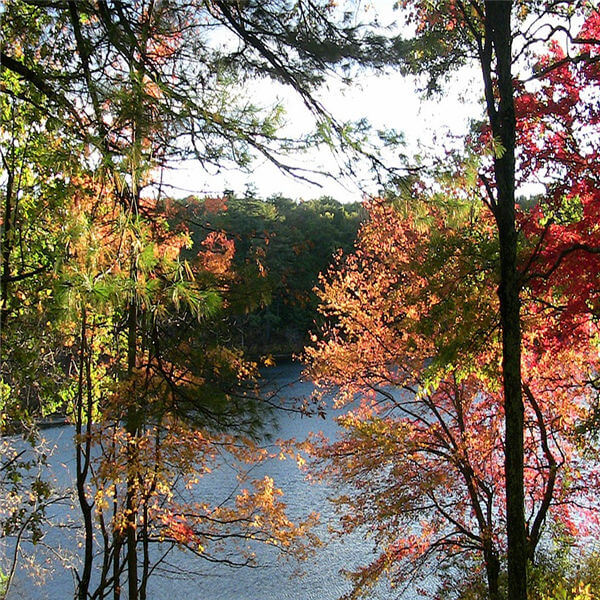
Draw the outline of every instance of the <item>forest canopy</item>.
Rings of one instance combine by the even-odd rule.
[[[600,591],[597,553],[584,547],[600,535],[599,397],[600,131],[600,12],[594,1],[403,0],[396,5],[395,27],[387,29],[357,2],[186,0],[13,0],[2,7],[0,99],[2,176],[0,456],[0,528],[10,552],[0,555],[0,598],[9,597],[21,565],[42,566],[37,554],[53,524],[54,509],[66,503],[77,508],[77,539],[67,561],[78,600],[148,600],[156,568],[176,548],[201,561],[237,568],[258,566],[256,547],[274,548],[282,556],[307,559],[317,550],[315,505],[293,516],[267,466],[287,456],[338,491],[339,534],[375,542],[357,568],[344,567],[352,586],[346,598],[369,597],[378,584],[443,600],[594,600]],[[372,132],[367,123],[345,124],[322,91],[333,82],[355,84],[362,73],[380,70],[429,97],[442,94],[465,65],[477,73],[478,84],[462,92],[479,104],[468,134],[457,140],[438,135],[438,148],[407,157],[394,131]],[[201,173],[237,169],[251,172],[258,159],[307,184],[319,175],[356,177],[364,160],[382,194],[350,205],[328,197],[299,202],[280,195],[260,200],[255,193],[178,196],[164,182],[166,170],[192,160]],[[317,393],[290,406],[263,392],[265,367],[300,353]],[[338,438],[272,441],[277,414],[326,416],[332,402],[337,413]],[[74,473],[66,487],[54,486],[39,425],[50,417],[66,422]],[[257,84],[284,86],[312,116],[314,131],[290,136],[283,103],[250,93]],[[233,488],[203,497],[202,483],[223,463],[235,474]],[[324,146],[334,153],[329,174],[310,161]]]

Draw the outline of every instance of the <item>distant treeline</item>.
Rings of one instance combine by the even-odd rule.
[[[239,198],[229,195],[222,199],[189,197],[171,202],[177,226],[185,223],[189,230],[193,245],[184,255],[192,261],[208,232],[223,232],[235,245],[231,283],[225,295],[227,302],[223,315],[221,336],[228,336],[235,346],[242,348],[251,356],[273,355],[278,357],[289,356],[302,350],[310,330],[315,328],[317,301],[313,289],[318,282],[318,275],[327,269],[337,250],[350,251],[365,213],[360,203],[343,204],[327,196],[305,201],[296,201],[277,195],[264,200],[252,197]]]

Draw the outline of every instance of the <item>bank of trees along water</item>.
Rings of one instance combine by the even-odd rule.
[[[178,505],[171,494],[176,478],[197,481],[222,449],[251,464],[268,456],[257,442],[269,415],[256,390],[259,362],[247,358],[293,350],[312,325],[308,372],[325,388],[336,387],[341,404],[360,395],[361,404],[342,419],[344,438],[312,448],[323,473],[344,485],[342,524],[374,532],[379,555],[353,576],[357,596],[384,574],[400,586],[432,557],[451,579],[466,563],[484,575],[484,596],[526,600],[528,575],[557,531],[573,540],[597,534],[597,435],[593,421],[598,374],[598,8],[589,2],[403,1],[397,13],[410,35],[390,39],[358,26],[332,3],[138,1],[134,2],[13,0],[2,14],[3,211],[1,288],[3,432],[53,413],[65,413],[75,426],[76,478],[74,490],[84,526],[80,565],[74,568],[78,598],[146,598],[155,540],[184,545],[200,557],[218,561],[222,539],[259,540],[304,557],[311,522],[291,523],[271,479],[263,478],[226,505]],[[421,76],[427,92],[439,90],[456,67],[473,62],[481,70],[484,114],[460,152],[444,157],[444,166],[403,165],[406,178],[351,136],[354,130],[328,114],[313,93],[329,72],[355,64],[392,67]],[[289,173],[311,179],[281,152],[306,148],[319,139],[351,160],[357,151],[392,176],[384,200],[370,201],[355,251],[349,250],[363,210],[324,199],[297,205],[279,197],[262,202],[249,198],[167,200],[153,183],[159,170],[183,158],[197,158],[201,167],[248,166],[258,153]],[[25,475],[45,460],[42,451],[30,458],[5,438],[2,448],[3,533],[17,540],[16,552],[2,569],[6,589],[23,539],[41,540],[45,508],[58,498],[42,477]],[[291,87],[315,115],[319,135],[296,140],[278,137],[282,111],[252,105],[243,87],[253,77],[271,77]],[[564,594],[587,599],[597,592],[540,577],[530,579],[529,596]],[[321,318],[311,314],[313,276],[339,248],[344,251],[320,286]],[[515,201],[516,188],[536,180],[546,191],[520,208]],[[454,586],[446,594],[465,598],[473,591]]]
[[[240,198],[229,196],[218,200],[190,198],[172,203],[172,221],[188,228],[193,244],[188,254],[193,254],[207,231],[222,232],[233,241],[235,248],[232,261],[233,276],[227,292],[227,305],[224,335],[236,346],[241,346],[249,355],[257,357],[271,355],[286,359],[300,352],[308,340],[308,334],[319,317],[317,310],[317,297],[314,290],[320,273],[326,269],[335,253],[352,249],[359,226],[366,214],[361,204],[342,204],[330,198],[324,197],[298,203],[279,195],[264,201],[253,197]]]

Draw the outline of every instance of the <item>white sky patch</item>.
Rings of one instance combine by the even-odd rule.
[[[468,131],[469,120],[481,118],[483,92],[479,70],[466,68],[451,75],[443,95],[426,101],[419,92],[415,78],[403,77],[397,72],[378,74],[367,71],[358,71],[350,86],[343,85],[339,79],[329,78],[317,96],[326,109],[338,122],[367,120],[374,130],[393,130],[403,135],[407,146],[383,154],[385,165],[396,168],[404,165],[397,155],[401,152],[410,157],[418,153],[424,156],[443,156],[445,144],[455,147]],[[217,173],[208,173],[195,161],[186,161],[164,174],[164,181],[174,187],[168,193],[174,196],[197,195],[220,195],[227,189],[241,195],[249,187],[255,189],[259,197],[281,194],[294,199],[308,199],[327,194],[343,202],[362,200],[364,193],[375,194],[379,191],[378,184],[369,172],[366,162],[353,161],[353,168],[357,171],[358,177],[340,176],[335,157],[328,149],[323,148],[282,159],[293,165],[330,173],[330,177],[308,176],[317,180],[318,186],[292,177],[282,172],[264,157],[257,157],[250,174],[231,169],[223,169]],[[281,99],[286,111],[286,125],[280,134],[295,137],[314,131],[314,118],[294,91],[266,79],[250,82],[247,94],[257,106],[271,106]],[[380,23],[385,25],[397,21],[397,13],[391,10],[392,2],[376,1],[359,9],[364,11],[364,18],[367,22],[373,13],[373,5],[379,11]]]
[[[419,153],[443,153],[439,140],[446,139],[451,143],[452,135],[459,139],[467,133],[470,119],[481,117],[480,90],[472,73],[458,72],[443,96],[425,101],[418,92],[416,82],[397,73],[379,75],[364,73],[349,88],[332,81],[319,95],[325,107],[339,121],[355,121],[365,118],[375,130],[392,129],[404,135],[406,146],[403,152],[410,156]],[[228,169],[216,174],[207,174],[194,160],[181,163],[177,169],[166,174],[165,181],[175,186],[174,195],[199,194],[220,194],[227,189],[242,195],[247,186],[255,187],[260,198],[278,194],[298,199],[329,195],[341,201],[361,200],[364,192],[377,193],[377,183],[370,178],[365,166],[357,165],[361,180],[337,177],[338,168],[334,157],[328,149],[322,149],[286,158],[290,164],[331,173],[333,177],[316,177],[321,187],[286,175],[265,158],[258,158],[251,174]],[[276,97],[282,98],[286,111],[286,126],[281,133],[294,136],[309,132],[314,126],[314,119],[298,97],[273,83],[260,81],[259,92],[254,98],[257,104],[272,105]],[[385,155],[386,163],[394,167],[402,167],[396,152]]]

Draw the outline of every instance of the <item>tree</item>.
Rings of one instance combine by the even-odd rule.
[[[279,140],[280,107],[262,111],[239,93],[248,76],[275,77],[298,91],[307,106],[325,119],[325,113],[310,93],[326,69],[360,53],[360,35],[356,27],[332,27],[329,4],[248,3],[239,7],[226,2],[89,2],[24,0],[10,3],[3,14],[2,88],[14,101],[13,119],[22,116],[26,126],[33,106],[41,116],[53,142],[78,149],[63,164],[33,171],[34,189],[47,179],[57,181],[65,192],[66,222],[49,240],[65,248],[46,288],[63,311],[64,361],[70,374],[60,389],[76,426],[77,492],[84,523],[84,561],[77,580],[79,598],[105,594],[108,585],[117,599],[126,564],[129,600],[144,595],[148,573],[147,544],[153,530],[147,518],[149,490],[141,487],[140,449],[154,436],[160,440],[172,423],[200,424],[213,436],[231,428],[252,437],[261,421],[254,398],[243,387],[244,378],[252,377],[253,368],[232,349],[218,347],[206,353],[210,332],[198,339],[206,360],[194,363],[202,351],[192,351],[189,323],[195,316],[206,322],[222,301],[224,276],[231,258],[230,242],[218,234],[207,236],[195,266],[178,256],[186,235],[169,235],[160,201],[162,188],[149,200],[155,176],[170,160],[193,156],[205,167],[246,166],[252,153],[259,152],[284,170],[296,171],[277,157],[278,148],[304,147],[307,141]],[[99,515],[104,547],[101,587],[91,591],[96,495],[90,493],[89,482],[110,487],[110,476],[96,477],[92,450],[94,443],[104,450],[104,458],[125,455],[125,471],[111,489],[122,495],[113,502],[112,533],[103,527],[108,520]],[[17,276],[11,264],[15,169],[12,163],[6,192],[2,289],[2,325],[13,319],[16,308],[10,297]],[[96,429],[107,434],[107,422],[116,437],[94,438]],[[143,552],[141,586],[138,582],[138,548]],[[216,373],[233,375],[229,390]],[[231,44],[219,45],[219,35],[231,36]],[[56,222],[57,212],[47,212],[51,221]],[[273,496],[269,482],[262,487]],[[276,524],[287,528],[281,517]]]
[[[516,122],[514,102],[516,78],[520,71],[530,71],[532,65],[528,59],[535,48],[559,33],[564,34],[570,42],[582,43],[573,33],[573,15],[585,15],[588,10],[585,3],[557,2],[553,3],[481,1],[416,2],[406,0],[402,5],[406,22],[414,26],[415,36],[398,44],[399,52],[403,55],[405,71],[419,73],[426,72],[428,92],[438,90],[440,79],[451,70],[473,59],[481,69],[487,121],[492,149],[491,169],[482,171],[480,178],[484,201],[494,215],[500,248],[499,273],[499,292],[503,352],[502,356],[505,421],[508,550],[509,598],[519,600],[526,600],[526,584],[527,544],[524,508],[523,404],[521,372],[521,296],[523,281],[518,269],[518,236],[515,209]],[[513,26],[512,19],[519,21],[521,27]]]
[[[246,350],[250,356],[287,356],[301,351],[308,339],[307,334],[317,314],[317,300],[312,290],[317,282],[319,273],[325,270],[339,249],[351,250],[362,215],[361,204],[342,204],[330,198],[324,198],[300,202],[280,197],[266,199],[229,197],[222,199],[207,198],[203,199],[188,198],[184,201],[171,201],[174,215],[172,223],[187,223],[193,241],[200,242],[208,231],[223,232],[235,243],[235,250],[232,262],[232,277],[227,295],[227,319],[224,323],[223,335]],[[193,247],[186,254],[193,255]]]
[[[472,569],[467,585],[476,583],[476,573],[484,572],[490,599],[503,598],[502,576],[508,544],[506,497],[503,390],[498,367],[502,357],[500,301],[496,293],[499,250],[491,215],[467,199],[452,198],[447,191],[440,198],[426,198],[409,212],[390,202],[376,201],[369,206],[369,220],[361,230],[356,251],[338,263],[323,280],[320,295],[325,318],[324,339],[306,350],[310,376],[328,393],[336,393],[337,403],[350,409],[339,421],[343,431],[340,441],[317,443],[315,470],[339,484],[342,533],[359,530],[371,534],[378,552],[375,560],[351,575],[355,587],[350,597],[368,597],[371,586],[387,572],[394,587],[427,577],[432,565],[440,586],[438,590],[424,589],[423,594],[465,589],[455,578],[465,578],[465,563]],[[554,287],[543,294],[528,288],[523,310],[524,470],[527,558],[532,563],[549,522],[571,535],[596,535],[598,508],[595,489],[597,466],[574,436],[576,426],[588,418],[597,393],[589,384],[597,369],[596,346],[597,324],[589,314],[558,343],[553,333],[563,317],[559,292]]]
[[[59,414],[64,403],[63,392],[69,378],[65,368],[68,354],[65,345],[68,336],[56,326],[51,297],[56,276],[55,267],[68,252],[64,245],[64,217],[68,200],[64,179],[54,175],[61,171],[66,179],[73,173],[67,156],[82,149],[75,141],[57,139],[55,125],[45,114],[41,93],[35,95],[27,106],[18,98],[24,88],[14,75],[3,72],[0,105],[2,116],[2,214],[1,218],[2,246],[0,317],[0,370],[2,377],[0,388],[0,474],[1,534],[7,552],[2,554],[0,596],[6,597],[10,590],[15,572],[24,565],[43,576],[45,569],[38,557],[44,553],[45,537],[52,520],[47,517],[48,507],[66,498],[63,491],[54,489],[46,469],[49,451],[38,433],[36,423]],[[26,549],[31,543],[33,552]]]
[[[47,2],[35,0],[21,0],[8,6],[3,21],[6,42],[2,52],[2,68],[29,84],[21,97],[35,103],[37,94],[46,98],[48,111],[113,162],[115,167],[124,148],[118,132],[133,110],[144,112],[146,120],[153,120],[157,139],[153,158],[155,166],[166,158],[196,158],[204,168],[248,167],[251,152],[259,152],[282,169],[302,176],[306,171],[281,161],[281,151],[305,148],[308,140],[279,139],[277,131],[283,115],[280,106],[265,110],[242,97],[243,87],[250,77],[275,79],[294,89],[309,108],[328,122],[322,125],[331,135],[335,124],[311,93],[335,67],[345,67],[354,60],[372,64],[383,61],[387,41],[352,23],[351,14],[344,14],[342,21],[335,24],[333,6],[327,3],[270,3],[252,2],[239,6],[225,2],[207,3],[201,0],[189,2],[171,1],[158,3],[141,0],[132,3],[112,2]],[[137,85],[140,103],[132,106],[126,88]],[[77,100],[85,100],[78,109]]]
[[[269,416],[257,395],[253,381],[257,368],[232,347],[225,347],[210,335],[211,318],[217,317],[228,278],[233,246],[225,237],[208,233],[193,260],[181,260],[180,249],[189,239],[185,231],[167,229],[167,219],[137,219],[133,227],[119,202],[106,202],[115,191],[100,177],[82,174],[71,181],[69,221],[62,237],[69,246],[69,260],[59,266],[53,293],[65,350],[70,352],[70,376],[61,391],[70,419],[75,424],[76,490],[83,521],[82,566],[76,573],[78,597],[102,597],[110,592],[119,597],[126,572],[128,585],[143,599],[158,556],[150,548],[160,542],[187,547],[203,559],[241,566],[252,563],[249,557],[231,558],[232,546],[220,549],[221,540],[238,539],[244,544],[271,543],[287,551],[303,554],[308,522],[296,524],[287,519],[272,480],[257,481],[253,492],[240,467],[240,491],[217,507],[206,502],[184,502],[175,491],[203,477],[225,454],[238,464],[255,464],[269,456],[255,441]],[[137,308],[135,367],[128,373],[129,330],[127,325],[134,284]],[[130,279],[131,241],[137,242],[135,283]],[[140,215],[157,211],[155,202],[144,200],[140,203]],[[198,334],[198,319],[205,326],[202,335]],[[128,427],[131,418],[136,419],[133,434]],[[131,576],[132,551],[135,555],[135,570]]]
[[[597,304],[598,243],[596,225],[598,221],[597,164],[600,149],[595,135],[598,124],[598,106],[596,95],[599,77],[597,59],[600,48],[597,41],[599,24],[597,12],[591,12],[578,33],[578,52],[570,57],[559,44],[552,44],[548,53],[540,57],[535,81],[538,88],[534,94],[525,83],[518,90],[516,101],[520,143],[524,149],[520,172],[523,179],[539,174],[546,184],[547,194],[539,199],[528,218],[521,218],[521,226],[528,237],[538,240],[536,250],[529,260],[524,276],[536,292],[558,287],[564,295],[565,304],[561,308],[561,322],[565,328],[576,329],[583,315],[595,315]]]

